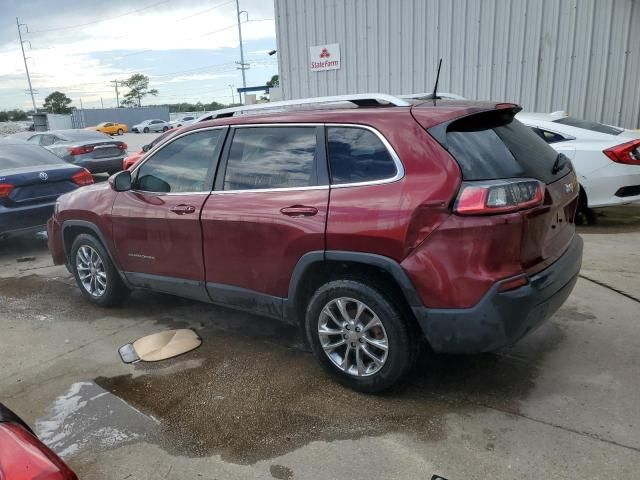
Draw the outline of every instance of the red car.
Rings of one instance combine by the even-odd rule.
[[[174,131],[168,131],[161,134],[148,144],[144,145],[140,150],[126,157],[123,161],[123,165],[122,169],[125,170],[131,169],[137,162],[145,156],[147,152],[151,150],[154,146],[158,144],[166,138],[171,135],[175,133],[175,129]]]
[[[51,450],[39,440],[27,425],[4,405],[0,404],[0,480],[77,480],[75,473]]]
[[[579,190],[572,164],[513,117],[520,110],[516,105],[459,101],[407,101],[387,95],[373,94],[301,100],[292,111],[234,116],[240,110],[255,110],[265,106],[249,106],[215,112],[213,120],[189,125],[154,151],[132,170],[112,176],[109,183],[90,186],[63,196],[49,225],[49,247],[55,263],[68,265],[86,299],[104,307],[121,303],[132,288],[144,288],[245,310],[277,318],[303,330],[320,363],[339,381],[360,391],[380,391],[393,385],[409,370],[424,339],[434,351],[454,353],[488,352],[514,343],[552,315],[572,292],[581,265],[582,242],[573,225]],[[302,109],[305,103],[348,101],[358,108]],[[267,106],[286,109],[293,100]]]

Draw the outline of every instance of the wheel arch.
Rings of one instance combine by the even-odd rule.
[[[306,304],[313,294],[323,283],[340,278],[367,280],[387,296],[400,300],[410,314],[413,307],[422,307],[422,303],[411,281],[400,265],[392,259],[381,255],[365,253],[344,251],[308,252],[299,260],[294,269],[290,282],[284,315],[287,322],[298,325],[303,324]]]
[[[88,234],[92,235],[98,239],[102,245],[122,280],[128,285],[126,278],[123,274],[116,259],[112,253],[104,236],[98,226],[91,222],[83,220],[68,220],[63,222],[62,229],[62,233],[63,245],[67,267],[71,272],[70,265],[70,261],[71,247],[75,238],[82,234]]]

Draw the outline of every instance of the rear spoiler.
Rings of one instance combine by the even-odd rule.
[[[426,129],[442,146],[448,149],[447,142],[447,132],[454,129],[463,131],[467,129],[474,130],[477,122],[482,122],[483,126],[492,125],[499,126],[511,122],[517,113],[523,109],[519,105],[511,103],[499,103],[491,105],[493,108],[474,109],[470,112],[467,110],[462,114],[430,127]],[[419,113],[412,110],[412,114],[420,124]],[[487,106],[485,102],[482,103]]]

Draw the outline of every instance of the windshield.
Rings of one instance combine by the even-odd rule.
[[[446,138],[448,149],[460,166],[465,180],[481,180],[507,178],[535,178],[549,184],[567,173],[568,162],[562,164],[566,166],[555,172],[554,165],[559,154],[528,127],[512,117],[496,110],[462,118],[449,125]]]
[[[607,125],[601,123],[578,119],[573,117],[565,117],[560,119],[554,121],[554,122],[574,127],[588,130],[601,133],[612,135],[617,135],[621,134],[624,130],[619,128]]]

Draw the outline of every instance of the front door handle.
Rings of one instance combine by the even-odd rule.
[[[314,207],[298,205],[293,205],[295,206],[285,207],[280,210],[282,214],[293,217],[312,216],[316,215],[318,213],[318,209]]]
[[[173,213],[180,215],[188,214],[193,213],[196,211],[195,207],[191,205],[181,204],[175,206],[170,209]]]

